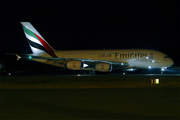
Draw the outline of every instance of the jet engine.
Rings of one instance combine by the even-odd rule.
[[[67,67],[68,69],[77,70],[81,70],[83,66],[83,65],[82,61],[74,60],[70,61],[67,62]]]
[[[95,69],[96,71],[103,72],[111,72],[112,70],[112,65],[109,63],[98,63],[97,65],[96,63]]]

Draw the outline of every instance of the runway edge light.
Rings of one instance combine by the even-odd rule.
[[[151,79],[151,84],[159,84],[159,79]]]
[[[155,79],[155,84],[159,84],[159,79]]]

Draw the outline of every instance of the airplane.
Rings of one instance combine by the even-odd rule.
[[[32,54],[16,54],[18,61],[20,58],[24,58],[32,60],[38,62],[55,66],[72,70],[81,70],[90,71],[91,74],[95,74],[97,72],[108,73],[113,71],[111,70],[117,70],[134,71],[137,69],[161,69],[159,70],[164,71],[169,67],[171,67],[174,63],[172,59],[162,52],[154,50],[148,49],[128,49],[106,50],[62,50],[58,51],[53,49],[48,43],[33,26],[30,22],[20,22],[24,31],[24,33],[28,41],[30,47],[32,51]]]

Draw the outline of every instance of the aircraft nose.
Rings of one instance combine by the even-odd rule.
[[[167,63],[170,68],[173,64],[174,66],[174,62],[170,57]]]
[[[165,57],[164,62],[167,67],[171,67],[174,63],[174,61],[170,58],[166,58]]]
[[[170,66],[174,65],[174,61],[170,58],[169,62]]]

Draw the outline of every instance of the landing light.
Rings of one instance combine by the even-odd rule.
[[[152,66],[149,66],[149,70],[151,67]]]
[[[164,71],[166,69],[162,68],[161,70]]]
[[[120,64],[123,65],[123,63]]]

